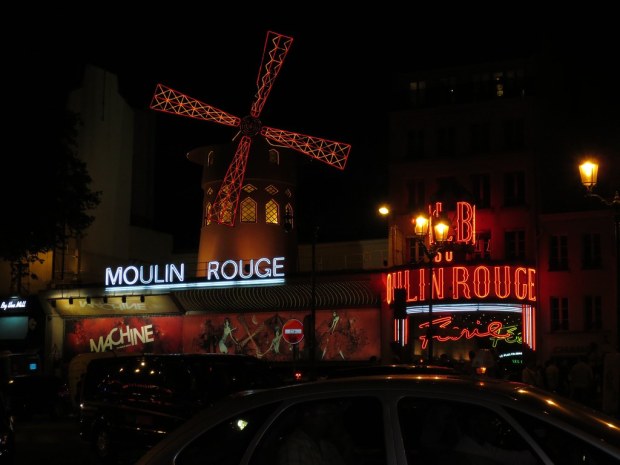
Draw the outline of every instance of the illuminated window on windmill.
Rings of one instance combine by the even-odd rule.
[[[252,198],[246,198],[241,201],[240,207],[240,218],[241,222],[246,223],[256,223],[257,219],[257,204]]]
[[[247,193],[249,194],[257,190],[257,189],[258,188],[251,184],[246,184],[243,188],[242,190]]]
[[[275,149],[270,149],[269,152],[269,163],[279,165],[279,152]]]
[[[210,213],[212,206],[212,205],[210,202],[206,204],[205,209],[204,208],[205,213],[203,221],[203,226],[206,226],[211,224],[210,217]]]
[[[265,219],[266,223],[271,224],[279,224],[279,211],[278,204],[274,200],[270,200],[265,207]]]
[[[274,195],[278,193],[279,191],[275,186],[271,185],[269,185],[269,186],[265,188],[265,191],[272,195]]]
[[[232,221],[233,209],[233,205],[229,202],[225,202],[227,203],[222,203],[222,221],[220,222],[227,223],[231,223]]]
[[[294,222],[293,209],[291,205],[292,204],[286,204],[285,208],[284,206],[285,216],[284,221],[285,225],[292,229],[294,226]]]

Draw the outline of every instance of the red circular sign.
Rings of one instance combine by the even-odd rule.
[[[303,323],[296,319],[290,319],[284,323],[282,330],[282,336],[287,343],[293,344],[297,344],[301,342],[304,338],[303,327]]]

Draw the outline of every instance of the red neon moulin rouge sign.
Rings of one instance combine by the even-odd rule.
[[[433,302],[480,300],[506,300],[532,303],[537,300],[536,291],[536,269],[519,266],[503,265],[490,266],[486,265],[465,266],[455,265],[453,266],[440,266],[433,268]],[[406,288],[406,300],[408,304],[423,303],[428,301],[429,285],[429,278],[428,269],[422,269],[396,271],[387,275],[387,298],[388,304],[392,302],[395,288]]]
[[[534,308],[533,303],[537,301],[536,276],[536,269],[517,265],[451,264],[454,258],[451,250],[443,251],[439,250],[433,257],[433,266],[398,270],[387,274],[386,279],[386,298],[388,305],[394,301],[394,290],[398,288],[405,289],[407,306],[428,305],[429,301],[445,304],[450,302],[485,301],[495,302],[502,301],[522,304],[522,315],[521,328],[498,321],[491,321],[485,326],[466,328],[460,325],[455,326],[451,317],[440,316],[430,323],[436,330],[432,337],[439,342],[455,341],[460,339],[487,338],[493,340],[495,345],[498,341],[513,343],[522,341],[534,349],[535,345]],[[455,211],[454,234],[448,239],[454,244],[468,244],[472,245],[476,243],[476,207],[466,202],[457,202]],[[408,338],[408,319],[395,320],[394,339],[406,345]],[[442,210],[442,203],[437,203],[429,207],[429,213],[437,218]],[[428,344],[425,334],[419,337],[423,350]],[[428,329],[429,321],[418,326],[423,330]],[[429,235],[428,240],[432,244],[434,239]],[[432,278],[432,286],[428,283]],[[429,292],[433,293],[429,300]]]
[[[503,265],[479,265],[471,266],[451,265],[454,254],[450,251],[439,251],[434,258],[432,270],[432,297],[435,302],[450,300],[458,301],[477,300],[507,300],[531,303],[536,301],[536,269],[519,266]],[[429,275],[427,266],[417,269],[407,269],[388,273],[386,282],[387,300],[388,304],[394,300],[394,288],[406,288],[407,304],[422,303],[428,300],[429,286]],[[456,217],[454,223],[454,233],[449,240],[457,244],[475,244],[476,226],[476,207],[468,202],[461,201],[456,203]],[[442,212],[442,204],[439,202],[429,208],[429,212],[436,217]]]

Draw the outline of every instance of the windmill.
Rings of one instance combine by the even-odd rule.
[[[342,170],[344,169],[351,147],[347,144],[288,131],[263,125],[259,117],[292,43],[293,38],[268,30],[257,80],[257,92],[251,106],[249,115],[242,118],[232,115],[213,106],[204,103],[161,84],[157,85],[150,109],[240,128],[235,138],[241,136],[231,163],[220,186],[214,202],[207,215],[209,221],[229,226],[234,226],[240,195],[253,138],[259,134],[265,138],[269,144],[287,147]]]

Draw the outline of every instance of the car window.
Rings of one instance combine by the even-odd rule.
[[[273,413],[277,407],[277,403],[262,406],[227,419],[206,431],[188,444],[180,453],[175,461],[175,465],[235,465],[239,464],[249,444],[265,422]]]
[[[305,463],[317,463],[333,465],[387,465],[382,408],[378,399],[370,397],[345,397],[335,399],[300,402],[284,410],[264,434],[249,463],[253,465],[287,465]]]
[[[509,409],[509,413],[528,431],[553,462],[559,464],[602,465],[617,465],[620,461],[620,457],[609,455],[578,437],[553,425],[521,412],[515,411]]]
[[[477,405],[436,399],[424,399],[408,397],[398,402],[398,415],[408,464],[474,463],[478,465],[537,465],[543,463],[527,442],[508,422],[495,412]]]

